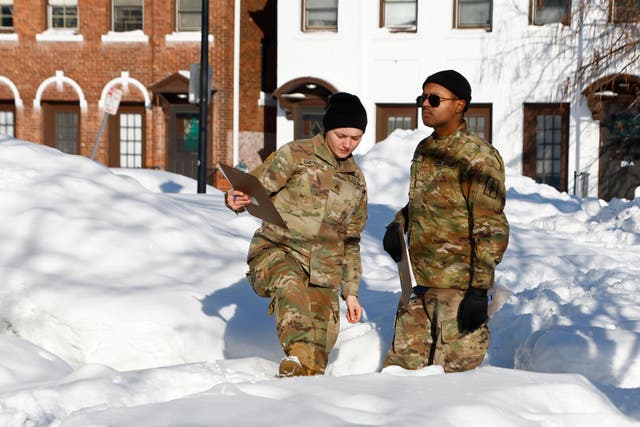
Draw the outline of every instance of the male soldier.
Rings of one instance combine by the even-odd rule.
[[[329,354],[335,343],[339,329],[339,311],[338,288],[347,306],[347,319],[351,324],[360,321],[362,310],[358,297],[361,266],[359,241],[367,219],[366,187],[364,177],[351,154],[359,144],[367,124],[366,112],[357,96],[346,93],[337,93],[330,97],[323,121],[324,133],[307,140],[294,141],[280,148],[252,172],[271,195],[274,204],[286,223],[288,230],[266,222],[254,233],[248,256],[249,271],[247,277],[257,295],[270,298],[269,313],[275,316],[277,332],[286,357],[282,359],[279,368],[279,376],[315,375],[324,373]],[[233,189],[227,194],[226,203],[233,211],[240,211],[250,203],[249,196]]]
[[[477,367],[482,361],[488,348],[490,336],[487,324],[488,291],[492,289],[495,269],[508,245],[508,223],[503,211],[505,201],[504,170],[503,161],[496,149],[467,129],[463,118],[471,99],[471,88],[467,80],[455,70],[445,70],[429,76],[422,85],[422,94],[417,97],[417,106],[422,108],[422,122],[434,130],[430,136],[419,143],[413,157],[410,176],[409,202],[388,226],[383,241],[384,248],[396,262],[400,260],[400,229],[408,234],[410,260],[417,285],[406,308],[399,306],[396,318],[394,338],[383,365],[398,365],[408,369],[417,369],[434,364],[443,366],[445,372],[465,371]]]

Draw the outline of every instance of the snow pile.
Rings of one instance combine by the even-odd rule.
[[[444,375],[438,366],[412,372],[393,367],[380,373],[380,363],[391,341],[399,287],[395,265],[382,249],[383,228],[407,199],[409,165],[415,144],[427,134],[421,131],[398,131],[357,159],[366,174],[369,192],[369,220],[362,240],[363,274],[361,298],[365,311],[363,322],[352,326],[342,319],[341,333],[324,377],[279,380],[274,378],[281,355],[272,320],[267,315],[267,300],[256,297],[244,278],[249,239],[259,222],[246,214],[235,215],[224,207],[222,193],[210,187],[206,195],[196,193],[196,181],[161,171],[117,169],[112,171],[83,157],[66,155],[50,148],[14,140],[0,140],[0,322],[0,426],[249,426],[280,425],[303,419],[305,425],[422,425],[427,413],[433,425],[449,425],[624,426],[640,419],[640,262],[638,201],[582,199],[560,193],[509,171],[507,213],[511,226],[511,243],[497,271],[489,353],[482,367],[469,373]]]

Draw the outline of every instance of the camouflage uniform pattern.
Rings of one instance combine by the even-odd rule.
[[[310,284],[337,289],[342,288],[342,296],[357,295],[361,276],[360,235],[364,229],[367,217],[366,187],[364,177],[352,156],[338,161],[329,150],[322,135],[317,135],[312,139],[292,142],[282,147],[252,172],[272,196],[274,204],[288,226],[288,230],[265,222],[255,233],[251,243],[248,256],[249,260],[268,247],[277,246],[285,248],[301,265],[310,277]]]
[[[465,291],[454,289],[443,289],[433,288],[419,296],[413,295],[404,311],[400,306],[396,317],[395,332],[393,341],[385,359],[384,366],[397,365],[409,369],[419,369],[433,364],[443,366],[445,372],[459,372],[472,369],[480,365],[488,349],[490,338],[488,327],[483,325],[472,333],[463,334],[458,331],[457,310]]]
[[[504,167],[502,159],[496,149],[466,128],[464,124],[446,139],[436,139],[433,135],[420,142],[415,151],[411,167],[409,202],[395,217],[395,221],[404,226],[407,232],[411,265],[417,284],[430,289],[428,293],[443,301],[438,304],[447,304],[446,297],[430,290],[449,289],[463,291],[469,287],[491,290],[493,284],[495,267],[500,262],[508,244],[509,226],[503,211],[506,197]],[[394,365],[402,357],[416,358],[414,350],[398,350],[414,348],[416,339],[426,343],[439,342],[441,323],[426,321],[428,312],[422,314],[416,305],[406,313],[397,312],[396,336],[394,340],[395,356],[391,350],[385,363]],[[476,331],[470,335],[480,341],[463,339],[468,352],[472,353],[488,344],[488,329],[482,328],[482,333]],[[466,351],[445,350],[442,354],[457,354],[464,359],[468,357]],[[450,366],[470,366],[474,363],[447,361]],[[453,313],[457,311],[459,300],[449,302]],[[448,347],[446,333],[441,345]],[[417,366],[415,361],[406,363]],[[436,359],[430,357],[434,364]]]
[[[307,373],[311,375],[324,373],[329,354],[337,339],[339,328],[339,310],[338,295],[336,289],[310,285],[308,281],[308,276],[297,261],[285,251],[277,247],[265,250],[251,260],[248,279],[256,293],[261,296],[272,298],[269,308],[269,314],[275,317],[276,328],[284,354],[298,356]]]
[[[272,196],[273,202],[289,228],[285,229],[266,222],[256,231],[250,245],[248,257],[249,270],[247,278],[258,295],[272,299],[269,310],[274,315],[279,339],[285,354],[297,356],[309,374],[323,373],[331,350],[336,342],[339,328],[339,312],[338,291],[344,299],[349,295],[358,296],[361,272],[360,235],[366,225],[367,213],[366,185],[363,175],[352,156],[338,161],[329,150],[321,134],[312,139],[295,141],[283,146],[252,172]]]

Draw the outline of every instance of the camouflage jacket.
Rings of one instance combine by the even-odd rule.
[[[274,246],[282,247],[292,254],[310,276],[310,284],[338,289],[342,284],[342,296],[357,295],[361,276],[360,235],[365,226],[367,215],[366,186],[364,176],[352,156],[343,160],[337,160],[328,148],[322,135],[317,135],[313,139],[294,141],[280,148],[251,173],[256,176],[271,195],[274,204],[288,226],[288,230],[265,222],[255,233],[251,243],[248,256],[249,260],[263,249]]]
[[[465,289],[470,286],[489,290],[493,285],[494,271],[508,245],[509,226],[503,211],[505,200],[505,177],[503,161],[497,150],[475,134],[467,130],[463,123],[452,135],[440,141],[432,135],[420,142],[415,151],[411,166],[409,202],[396,216],[396,221],[404,225],[406,220],[411,264],[417,284],[428,287]]]

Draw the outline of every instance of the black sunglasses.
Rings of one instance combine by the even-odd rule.
[[[416,100],[417,107],[422,107],[425,100],[428,100],[430,106],[434,108],[438,107],[442,101],[451,100],[461,100],[458,98],[445,98],[438,96],[440,95],[432,94],[426,95],[422,94],[417,97]]]

